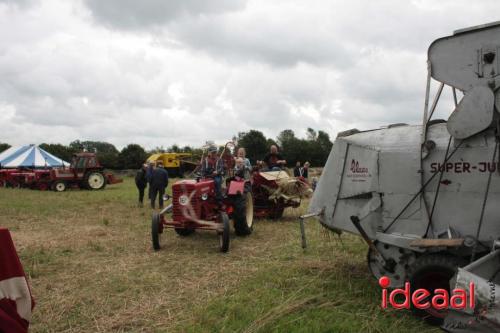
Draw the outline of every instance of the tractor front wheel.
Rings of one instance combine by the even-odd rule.
[[[161,242],[161,235],[163,232],[163,225],[162,223],[160,214],[156,213],[153,213],[152,218],[151,228],[152,236],[152,242],[153,248],[156,252],[157,251],[161,249],[160,240]]]
[[[251,192],[247,192],[243,194],[236,197],[234,201],[234,214],[233,212],[235,233],[238,236],[246,236],[251,234],[253,230],[253,198]]]
[[[57,192],[62,192],[66,190],[66,183],[64,181],[58,180],[60,181],[55,181],[52,185],[52,190],[56,191]]]
[[[106,179],[103,173],[99,171],[91,171],[87,173],[86,174],[84,178],[83,184],[87,189],[92,190],[98,190],[103,189],[106,185]]]
[[[222,229],[219,233],[219,243],[220,251],[225,253],[229,250],[230,238],[230,226],[229,219],[228,215],[224,212],[221,212],[219,217],[219,221],[222,225]]]

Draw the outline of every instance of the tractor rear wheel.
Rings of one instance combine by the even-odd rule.
[[[234,214],[233,212],[235,233],[238,236],[246,236],[251,234],[253,230],[253,212],[254,214],[253,205],[253,198],[251,192],[247,192],[237,196],[234,201]]]
[[[428,290],[431,294],[429,301],[437,288],[444,289],[450,292],[450,280],[457,272],[458,268],[463,264],[459,258],[455,256],[446,254],[431,254],[420,256],[410,267],[408,274],[411,288],[411,294],[416,290],[422,288]],[[413,312],[418,316],[423,317],[426,322],[433,325],[441,325],[448,313],[448,309],[439,310],[432,307],[424,310],[412,307]]]
[[[222,229],[219,233],[219,245],[220,251],[225,253],[229,250],[230,238],[230,226],[229,219],[228,215],[224,212],[221,212],[219,216],[219,221],[222,225]]]
[[[103,173],[99,171],[90,171],[85,174],[83,182],[84,187],[90,190],[97,190],[104,189],[106,185],[106,179]]]
[[[153,213],[152,218],[151,228],[152,236],[152,242],[153,248],[156,252],[157,251],[161,249],[160,240],[161,242],[161,235],[163,232],[163,227],[160,214],[156,213]]]
[[[53,190],[57,192],[62,192],[66,190],[66,186],[67,187],[65,182],[61,180],[58,180],[53,183],[51,187],[52,189]]]
[[[195,231],[195,229],[189,228],[175,228],[175,232],[180,236],[181,236],[185,237],[190,235],[194,233]]]

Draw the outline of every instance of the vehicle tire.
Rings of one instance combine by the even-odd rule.
[[[151,228],[152,240],[153,250],[157,251],[161,249],[160,240],[161,242],[161,235],[163,232],[163,227],[160,214],[156,213],[153,213],[152,218]]]
[[[98,171],[90,171],[85,174],[83,182],[84,187],[90,190],[100,190],[105,188],[106,184],[106,178],[102,172]]]
[[[59,180],[54,182],[53,182],[51,187],[53,191],[60,192],[61,192],[65,191],[67,186],[65,181]]]
[[[253,198],[251,192],[247,192],[237,196],[234,200],[234,210],[233,214],[234,222],[235,234],[238,236],[246,236],[251,234],[253,230]]]
[[[410,266],[408,274],[411,290],[410,296],[416,289],[424,288],[433,294],[435,289],[441,288],[450,292],[450,279],[456,274],[458,269],[463,263],[460,258],[452,255],[444,254],[430,254],[421,256]],[[425,321],[433,325],[441,325],[449,310],[438,310],[431,307],[427,309],[419,309],[412,307],[413,313],[418,316],[424,318]]]
[[[224,212],[221,212],[219,216],[219,221],[222,225],[222,231],[219,232],[219,245],[220,251],[225,253],[229,250],[230,238],[230,226],[229,219],[228,215]]]
[[[175,228],[175,232],[180,236],[185,237],[190,235],[194,233],[195,231],[195,229],[189,228]]]

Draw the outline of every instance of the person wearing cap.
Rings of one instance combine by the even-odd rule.
[[[207,178],[213,178],[215,186],[216,198],[217,202],[221,207],[223,199],[221,189],[222,183],[222,178],[224,174],[224,163],[222,159],[217,158],[217,147],[214,145],[210,145],[208,149],[208,156],[203,159],[201,169],[202,177]]]
[[[163,197],[165,193],[165,190],[168,185],[168,172],[163,167],[163,162],[158,162],[156,167],[153,171],[151,177],[151,208],[154,209],[157,195],[159,198],[159,208],[163,210]]]
[[[146,172],[147,174],[147,165],[143,164],[139,170],[137,172],[135,178],[135,183],[139,193],[139,206],[141,207],[143,206],[144,192],[148,182],[147,179]]]

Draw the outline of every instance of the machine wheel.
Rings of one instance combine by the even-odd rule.
[[[370,248],[368,249],[367,260],[369,270],[377,281],[383,276],[389,277],[391,281],[389,288],[400,288],[404,287],[404,284],[407,279],[408,270],[411,265],[415,263],[416,257],[414,252],[410,250],[375,241],[374,242],[375,247],[385,256],[383,257],[397,263],[392,268],[391,265],[387,266],[385,262]]]
[[[99,171],[91,171],[87,173],[86,172],[83,183],[86,188],[90,190],[97,190],[104,189],[106,185],[106,179],[103,173]]]
[[[54,182],[51,187],[52,189],[53,190],[57,192],[62,192],[66,190],[66,183],[63,181],[59,180]]]
[[[163,234],[163,226],[161,222],[161,218],[160,214],[156,213],[153,213],[152,218],[151,228],[152,236],[152,241],[153,249],[156,251],[160,250],[161,246],[160,247],[161,236],[162,232]]]
[[[225,253],[229,250],[230,238],[230,226],[229,219],[228,215],[224,212],[221,212],[219,216],[219,220],[222,225],[222,231],[219,232],[219,243],[220,251]]]
[[[253,230],[253,198],[251,192],[247,192],[243,194],[236,197],[234,203],[234,211],[233,215],[234,219],[234,224],[235,232],[237,236],[243,236],[250,235]]]
[[[175,232],[180,236],[181,236],[185,237],[190,235],[194,233],[195,231],[195,229],[187,228],[175,228]]]
[[[435,289],[441,288],[450,292],[450,280],[457,272],[458,268],[461,264],[460,258],[451,255],[441,254],[430,254],[419,257],[410,268],[408,276],[412,291],[421,288],[427,289],[433,295]],[[413,308],[411,309],[418,317],[423,317],[425,321],[433,325],[441,325],[449,310],[438,310],[431,307],[425,310]]]

